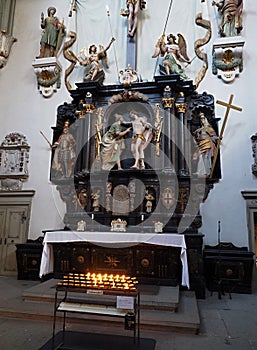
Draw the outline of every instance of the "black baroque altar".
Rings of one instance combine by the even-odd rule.
[[[187,250],[191,289],[196,291],[197,297],[205,297],[205,283],[203,270],[202,245],[204,235],[198,232],[202,222],[199,206],[204,202],[213,186],[220,178],[220,161],[218,156],[212,177],[201,177],[196,174],[197,163],[195,159],[197,148],[193,136],[194,131],[201,126],[199,113],[203,113],[218,136],[218,119],[214,117],[214,97],[206,93],[200,94],[196,92],[192,82],[184,80],[177,74],[163,76],[156,76],[153,82],[143,82],[133,83],[126,88],[121,84],[104,86],[95,81],[76,84],[77,89],[70,91],[72,102],[58,106],[56,124],[53,128],[53,144],[60,139],[66,122],[69,122],[69,132],[76,141],[76,160],[72,165],[72,174],[58,171],[58,167],[51,167],[51,181],[56,184],[61,197],[66,204],[66,213],[64,219],[65,226],[73,230],[77,230],[81,221],[86,231],[104,231],[120,229],[131,232],[181,233],[185,235]],[[145,115],[153,128],[153,135],[151,142],[145,150],[145,168],[138,169],[132,168],[134,158],[131,152],[132,136],[128,134],[124,139],[121,161],[122,170],[117,170],[117,164],[110,171],[102,170],[102,137],[114,121],[114,115],[118,114],[123,116],[123,120],[127,123],[131,122],[129,114],[132,110]],[[141,252],[135,252],[133,264],[142,264],[141,260],[136,258]],[[161,247],[153,247],[158,261]],[[170,262],[173,262],[172,249],[166,255]],[[177,251],[173,258],[177,265]],[[67,157],[61,160],[67,161]],[[150,201],[146,195],[150,195]],[[143,280],[147,283],[147,277]]]

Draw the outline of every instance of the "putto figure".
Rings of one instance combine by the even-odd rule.
[[[212,2],[212,6],[216,6],[221,15],[221,21],[219,27],[219,32],[221,37],[226,37],[235,36],[239,35],[243,27],[242,26],[242,16],[243,0],[223,0],[218,2],[214,1]]]
[[[49,7],[47,11],[48,13],[48,17],[44,19],[44,15],[45,14],[41,13],[41,27],[43,30],[41,39],[40,44],[40,54],[36,58],[52,57],[56,56],[60,48],[65,32],[65,27],[63,23],[59,22],[58,18],[55,17],[56,9],[55,7]]]
[[[155,51],[151,58],[155,58],[160,55],[164,58],[163,62],[165,69],[166,74],[170,74],[174,73],[178,74],[185,79],[189,79],[185,73],[181,62],[191,63],[191,61],[187,55],[187,47],[186,42],[182,34],[178,34],[178,42],[176,41],[176,37],[172,34],[167,35],[167,44],[165,41],[165,35],[162,35],[158,40],[155,46]]]
[[[108,67],[107,58],[107,51],[115,40],[115,38],[112,38],[110,42],[105,48],[101,45],[99,45],[99,52],[97,52],[97,46],[94,44],[90,46],[88,52],[88,56],[87,54],[87,50],[86,48],[82,49],[79,56],[78,55],[78,60],[82,66],[84,66],[87,68],[84,77],[84,81],[88,81],[101,80],[101,83],[104,79],[103,65],[106,69],[110,68]]]

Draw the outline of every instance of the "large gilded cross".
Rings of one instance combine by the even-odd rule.
[[[234,105],[232,103],[234,96],[235,95],[231,94],[228,103],[218,100],[217,99],[216,103],[224,106],[227,107],[224,119],[221,130],[219,138],[217,142],[217,148],[213,161],[212,168],[210,173],[210,177],[212,177],[215,166],[217,159],[218,154],[220,147],[221,141],[223,137],[223,136],[227,121],[230,110],[231,109],[233,109],[241,112],[242,110],[242,108]]]

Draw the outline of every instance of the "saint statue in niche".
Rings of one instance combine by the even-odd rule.
[[[115,117],[116,121],[111,125],[110,129],[106,132],[102,138],[102,153],[101,151],[102,159],[102,170],[111,170],[117,163],[118,170],[122,170],[121,163],[121,153],[125,146],[124,145],[123,137],[130,132],[131,128],[130,126],[122,132],[122,125],[124,122],[122,115],[116,114]]]
[[[96,189],[98,190],[94,192],[94,191],[92,192],[91,197],[93,201],[92,203],[93,211],[98,212],[100,209],[100,198],[101,196],[100,189]]]
[[[131,150],[133,155],[135,159],[135,162],[132,168],[137,169],[145,169],[144,156],[144,151],[151,141],[152,139],[153,134],[152,132],[153,126],[147,121],[147,117],[140,114],[134,111],[131,111],[130,114],[131,119],[132,117],[133,137],[132,135]]]

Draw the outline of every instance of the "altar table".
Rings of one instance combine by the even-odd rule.
[[[40,268],[40,277],[53,272],[54,260],[52,243],[57,243],[82,242],[87,242],[105,247],[117,248],[121,248],[136,245],[141,243],[164,246],[180,247],[181,249],[180,257],[182,264],[182,279],[181,284],[184,286],[190,287],[189,282],[189,278],[187,258],[185,238],[183,234],[172,234],[140,233],[118,232],[91,232],[69,231],[46,231],[43,242],[43,249]]]

